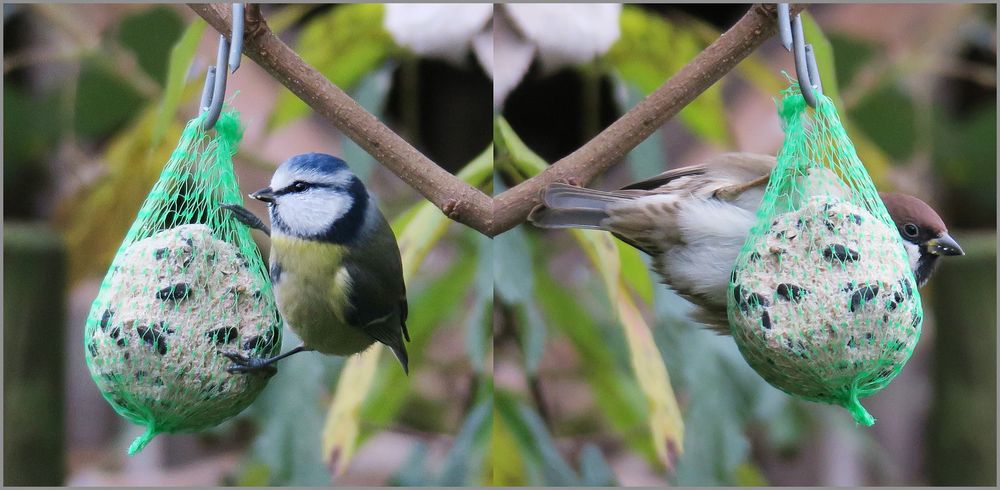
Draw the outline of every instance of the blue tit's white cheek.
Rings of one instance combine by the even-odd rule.
[[[298,236],[313,236],[325,233],[336,221],[345,216],[354,204],[353,198],[348,193],[314,190],[301,193],[291,194],[279,197],[273,211],[287,228],[286,232]]]

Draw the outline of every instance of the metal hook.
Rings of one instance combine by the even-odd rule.
[[[202,126],[205,131],[213,128],[221,113],[226,89],[228,71],[234,72],[239,68],[242,52],[244,17],[244,4],[233,4],[232,36],[233,40],[232,46],[225,36],[220,34],[216,65],[209,68],[203,90],[201,102],[201,112],[208,112]],[[210,93],[209,86],[213,86]]]
[[[817,94],[822,94],[822,86],[812,44],[805,44],[801,17],[797,14],[792,18],[790,18],[789,4],[781,2],[778,6],[778,15],[779,29],[782,43],[786,50],[793,51],[797,77],[802,95],[808,105],[816,109],[818,101]]]

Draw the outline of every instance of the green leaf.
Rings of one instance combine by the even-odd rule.
[[[591,443],[587,443],[582,447],[580,458],[581,477],[583,486],[617,486],[615,474],[608,464],[601,451],[597,446]]]
[[[445,323],[461,310],[462,300],[468,292],[476,273],[476,259],[470,248],[464,250],[460,258],[447,272],[430,283],[417,295],[411,296],[410,313],[407,323],[412,340],[407,347],[410,352],[411,365],[417,366],[431,338],[431,334],[436,327]],[[411,388],[410,379],[396,365],[384,373],[379,383],[372,388],[366,399],[359,415],[368,427],[363,427],[360,435],[362,439],[373,433],[372,428],[384,426],[395,419],[406,400]]]
[[[746,436],[746,425],[753,420],[765,421],[779,417],[790,398],[768,384],[746,363],[731,337],[723,337],[693,323],[685,315],[692,306],[667,288],[657,288],[655,296],[655,311],[659,326],[654,330],[656,343],[668,365],[677,390],[686,401],[685,418],[686,435],[684,453],[677,459],[671,483],[683,486],[735,485],[741,466],[749,456],[749,443]]]
[[[124,18],[119,25],[118,39],[121,44],[134,53],[139,66],[155,80],[163,84],[167,76],[167,61],[168,55],[180,36],[184,28],[182,19],[175,9],[162,6],[154,6]]]
[[[384,62],[395,47],[395,43],[383,26],[384,4],[343,4],[332,8],[306,22],[296,46],[296,51],[304,61],[314,67],[334,84],[343,90],[350,91],[364,76],[378,67]],[[278,128],[307,114],[309,110],[307,105],[285,88],[279,94],[275,110],[269,123],[270,129]]]
[[[620,329],[602,329],[586,309],[580,308],[577,297],[563,285],[559,284],[541,268],[537,268],[535,273],[538,286],[543,293],[538,295],[537,300],[543,314],[549,323],[569,339],[578,355],[587,361],[580,365],[581,374],[587,381],[599,409],[614,431],[627,442],[632,449],[638,451],[650,461],[655,460],[655,454],[645,426],[647,415],[645,401],[637,383],[627,370],[627,365],[619,365],[610,348],[611,343],[625,343]]]
[[[626,284],[632,287],[642,300],[648,304],[651,304],[653,300],[653,290],[654,284],[649,272],[649,267],[642,257],[639,251],[633,247],[617,239],[614,241],[618,248],[619,255],[621,262],[621,272]]]
[[[154,145],[158,144],[170,123],[175,118],[177,109],[181,102],[183,93],[187,83],[186,77],[197,50],[198,44],[207,25],[205,21],[198,18],[189,26],[170,52],[169,65],[165,90],[151,139]]]
[[[443,486],[473,486],[479,484],[479,478],[489,436],[492,430],[492,419],[491,415],[493,407],[492,400],[487,398],[477,403],[467,416],[454,440],[451,448],[445,458],[440,478],[437,484]]]
[[[121,75],[111,71],[110,64],[101,62],[98,57],[104,55],[96,54],[85,58],[81,62],[77,90],[75,113],[75,129],[79,136],[97,139],[119,128],[128,120],[135,116],[144,100],[140,94],[122,79]]]
[[[259,428],[250,453],[251,460],[266,465],[269,470],[267,485],[278,486],[327,486],[331,484],[330,472],[320,456],[320,429],[323,423],[323,401],[328,381],[344,363],[344,358],[307,354],[289,357],[281,362],[278,373],[248,410]],[[298,345],[299,339],[286,325],[283,334],[283,345]]]
[[[520,450],[511,428],[495,407],[492,414],[491,454],[490,458],[492,469],[491,485],[508,487],[529,485],[529,483],[523,458],[528,454],[523,454]]]
[[[403,464],[390,479],[387,486],[395,486],[418,487],[428,486],[433,483],[426,467],[428,450],[428,444],[423,441],[418,441]]]
[[[529,300],[534,295],[533,282],[531,273],[532,267],[531,256],[525,252],[530,250],[523,227],[516,227],[495,237],[493,250],[494,274],[494,288],[501,299],[508,303],[520,304]]]
[[[877,146],[885,151],[893,160],[905,160],[913,154],[917,131],[916,125],[917,109],[912,99],[901,88],[891,81],[887,81],[865,95],[849,112],[850,120],[855,124],[853,129],[863,131]],[[849,133],[853,138],[855,133]]]
[[[37,97],[28,96],[13,84],[8,82],[4,87],[3,122],[4,133],[3,158],[4,162],[3,169],[6,210],[10,215],[36,213],[34,199],[25,196],[34,196],[36,191],[42,189],[49,178],[48,166],[40,164],[55,148],[60,129],[58,122],[59,100],[54,94]]]
[[[831,34],[828,39],[833,52],[839,54],[835,68],[837,82],[848,90],[855,78],[863,68],[877,62],[874,58],[875,50],[874,44],[866,40],[848,36]]]
[[[636,86],[645,94],[652,93],[708,45],[695,30],[683,24],[670,22],[657,14],[648,12],[636,6],[625,5],[620,15],[621,36],[604,57],[625,81]],[[732,138],[729,133],[720,84],[713,84],[679,113],[680,121],[695,134],[719,145],[730,145]]]
[[[540,362],[543,355],[546,335],[545,323],[535,303],[531,301],[519,304],[514,307],[521,331],[519,333],[526,374],[530,377],[537,376]]]
[[[556,448],[553,440],[540,417],[532,410],[508,393],[498,390],[493,407],[503,419],[504,425],[510,429],[522,455],[522,459],[532,485],[561,486],[579,484],[579,479],[570,466]]]
[[[633,179],[638,180],[663,172],[667,168],[668,162],[665,145],[663,138],[655,137],[649,137],[644,140],[625,156]],[[619,76],[613,74],[612,81],[615,86],[614,92],[620,96],[618,101],[619,107],[634,107],[646,96],[636,86],[628,83]]]
[[[519,181],[542,172],[548,167],[547,163],[524,143],[505,119],[501,116],[496,116],[494,123],[494,143],[496,147],[498,165],[508,167],[520,177]]]
[[[474,238],[476,245],[478,263],[476,268],[475,289],[475,298],[472,310],[466,322],[466,349],[473,367],[477,374],[481,375],[487,372],[486,360],[488,351],[492,348],[492,340],[490,336],[492,329],[492,311],[494,295],[493,266],[493,244],[492,239],[477,233]]]

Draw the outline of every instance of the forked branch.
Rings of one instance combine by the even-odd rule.
[[[660,87],[582,147],[552,165],[542,173],[493,198],[457,179],[414,148],[303,60],[271,31],[255,6],[250,4],[247,11],[244,53],[381,163],[442,210],[450,218],[489,236],[495,236],[524,221],[532,207],[538,203],[540,191],[550,183],[571,180],[584,185],[621,160],[625,155],[653,133],[705,90],[720,79],[776,32],[777,25],[775,5],[753,5],[739,21]],[[188,4],[194,11],[220,32],[227,33],[231,24],[230,9],[224,4]],[[792,14],[802,10],[802,6],[792,6]]]

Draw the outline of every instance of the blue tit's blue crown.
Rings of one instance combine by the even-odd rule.
[[[327,174],[332,174],[344,171],[350,171],[345,161],[337,157],[321,153],[313,152],[295,156],[286,161],[284,165],[289,166],[288,170],[294,173],[307,172],[315,172]]]

